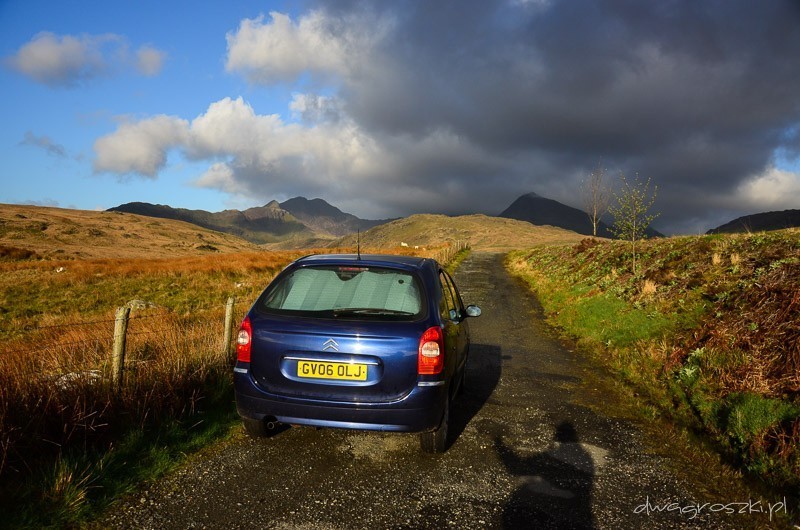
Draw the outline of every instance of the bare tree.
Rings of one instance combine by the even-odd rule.
[[[650,224],[658,215],[649,212],[655,201],[657,193],[657,185],[650,191],[651,180],[649,177],[644,184],[639,180],[638,175],[630,183],[623,173],[620,174],[621,184],[619,192],[615,194],[617,203],[608,209],[614,218],[614,222],[611,230],[617,238],[630,242],[632,255],[632,272],[636,276],[636,245],[638,241],[646,237],[646,231]]]
[[[610,199],[610,193],[605,183],[606,170],[602,166],[601,161],[596,168],[583,183],[583,188],[584,208],[592,224],[593,236],[597,236],[598,226],[602,216],[605,214],[609,207]]]

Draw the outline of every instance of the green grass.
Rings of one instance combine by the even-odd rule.
[[[748,447],[771,427],[784,421],[790,420],[800,415],[800,407],[782,400],[767,398],[749,392],[730,394],[717,404],[715,422],[720,431],[727,433],[732,442],[742,447]]]
[[[593,296],[581,296],[580,289],[565,291],[569,295],[559,305],[557,301],[548,305],[552,307],[558,304],[561,308],[552,320],[564,329],[569,329],[591,342],[608,346],[627,347],[639,341],[663,336],[676,328],[679,323],[672,314],[664,315],[655,310],[637,309],[612,295],[604,294]]]

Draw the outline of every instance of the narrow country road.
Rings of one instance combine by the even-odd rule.
[[[294,427],[266,440],[237,439],[183,467],[180,471],[113,507],[98,526],[126,528],[263,528],[290,529],[477,528],[712,528],[770,527],[768,514],[726,514],[731,503],[748,499],[706,498],[708,489],[673,470],[663,452],[631,421],[602,412],[607,393],[602,387],[602,378],[551,334],[542,320],[537,301],[505,273],[500,254],[473,253],[454,274],[466,303],[480,304],[484,315],[471,321],[472,345],[466,392],[454,406],[454,445],[443,455],[421,454],[417,435],[369,433]],[[715,503],[723,509],[692,510],[699,503]],[[676,503],[666,512],[657,510],[669,503]]]

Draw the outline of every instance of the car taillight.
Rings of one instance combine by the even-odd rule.
[[[236,343],[237,361],[249,363],[251,358],[252,329],[249,317],[246,317],[243,321],[241,325],[237,336]]]
[[[424,332],[420,339],[419,345],[418,362],[418,374],[423,375],[428,375],[439,374],[443,370],[444,364],[444,350],[443,333],[441,327],[436,326],[430,328]]]

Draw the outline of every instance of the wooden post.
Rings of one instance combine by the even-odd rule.
[[[117,309],[115,318],[114,341],[112,363],[112,380],[114,385],[117,389],[121,388],[124,374],[124,362],[126,343],[126,336],[128,323],[131,309],[128,307],[122,307]]]
[[[226,306],[225,320],[224,339],[224,351],[226,358],[230,356],[231,352],[231,347],[233,323],[233,313],[235,301],[235,297],[229,297]]]

